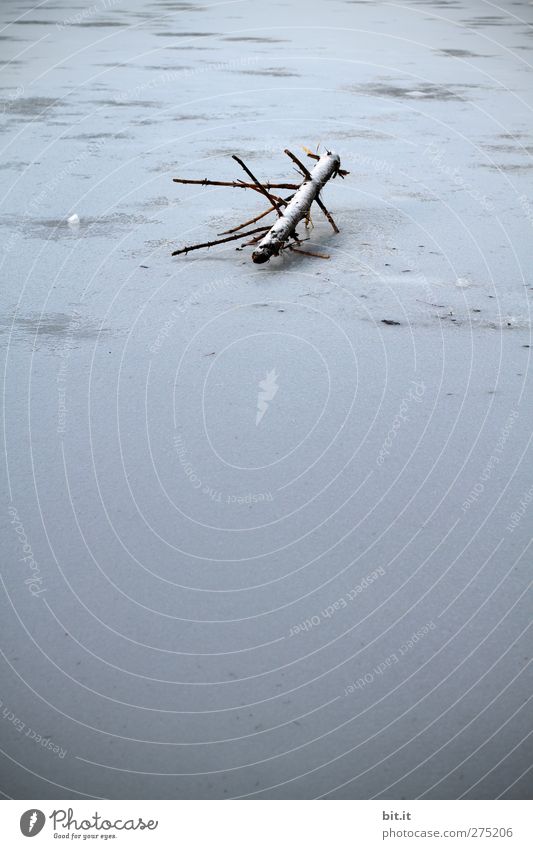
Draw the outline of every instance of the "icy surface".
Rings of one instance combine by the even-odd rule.
[[[463,0],[344,2],[318,2],[65,2],[26,3],[2,0],[1,205],[6,495],[2,516],[1,791],[17,798],[306,798],[525,797],[530,684],[526,639],[533,489],[531,462],[532,127],[530,73],[533,5]],[[264,202],[252,192],[173,185],[172,176],[239,178],[235,152],[264,180],[295,179],[283,148],[336,149],[351,176],[327,186],[324,197],[342,231],[337,237],[316,209],[310,245],[332,257],[330,261],[289,254],[259,268],[232,244],[171,260],[170,250],[208,237],[262,210]]]

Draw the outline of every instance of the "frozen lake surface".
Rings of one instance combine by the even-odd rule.
[[[532,125],[531,110],[532,5],[522,0],[501,5],[480,0],[408,0],[404,2],[152,2],[3,0],[1,34],[2,335],[6,497],[2,513],[1,791],[14,798],[524,798],[531,761],[528,621],[533,485],[531,466]],[[330,261],[290,254],[258,267],[232,244],[172,259],[172,249],[202,240],[262,211],[260,196],[230,189],[175,185],[171,177],[240,178],[235,152],[264,180],[294,180],[294,169],[282,150],[335,149],[351,175],[328,186],[323,195],[342,232],[336,237],[316,210],[310,245],[331,255]]]

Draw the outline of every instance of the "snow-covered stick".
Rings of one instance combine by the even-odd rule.
[[[335,152],[328,152],[321,156],[312,170],[284,209],[282,214],[259,244],[252,256],[253,263],[265,263],[273,256],[277,256],[288,240],[295,235],[295,228],[301,220],[309,216],[310,208],[313,202],[319,200],[320,192],[328,180],[338,173],[340,166],[340,158]]]

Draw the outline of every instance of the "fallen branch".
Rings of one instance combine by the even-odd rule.
[[[319,199],[319,193],[327,181],[335,175],[340,166],[339,156],[335,153],[328,152],[320,158],[284,210],[282,215],[262,240],[251,256],[254,263],[265,263],[273,256],[278,255],[285,242],[294,234],[297,224],[308,215],[312,203]]]
[[[284,150],[300,171],[304,181],[299,185],[291,183],[262,183],[236,154],[232,158],[241,166],[252,182],[218,180],[173,178],[176,183],[209,186],[225,186],[252,190],[263,195],[270,204],[268,208],[250,219],[218,234],[224,238],[184,247],[173,252],[173,256],[251,236],[251,240],[242,244],[238,250],[250,245],[258,245],[251,255],[254,263],[264,263],[287,248],[296,252],[327,259],[329,255],[299,249],[302,240],[297,236],[296,227],[303,220],[307,228],[311,223],[311,206],[315,201],[331,225],[335,233],[339,232],[337,225],[321,199],[320,192],[329,179],[339,176],[343,177],[349,173],[340,168],[340,159],[336,153],[327,152],[321,156],[305,151],[316,163],[310,171],[290,150]],[[272,226],[259,227],[245,232],[241,230],[275,212],[278,218]],[[272,189],[292,190],[292,194],[284,198],[272,193]]]
[[[331,255],[317,252],[303,250],[289,245],[290,250],[293,252],[306,255],[324,259],[329,259]]]
[[[208,186],[221,186],[248,189],[253,189],[258,190],[255,184],[242,181],[220,181],[210,180],[206,178],[200,179],[173,178],[173,182],[184,184]],[[268,182],[261,185],[268,190],[273,188],[278,189],[297,189],[299,185],[291,183],[272,183]]]
[[[275,197],[270,194],[261,184],[249,169],[240,158],[235,155],[231,156],[243,169],[253,181],[258,190],[259,190],[274,207],[278,214],[278,217],[282,215],[281,211]]]
[[[215,245],[224,243],[247,237],[255,233],[268,231],[268,227],[260,227],[245,233],[241,233],[231,236],[225,238],[185,247],[172,252],[171,256],[175,256],[202,248],[209,248]]]
[[[256,222],[260,220],[271,212],[276,208],[272,206],[254,217],[232,228],[222,232],[216,235],[224,235],[237,232],[239,230]]]
[[[335,233],[339,233],[340,232],[330,213],[329,212],[318,195],[315,200],[327,219],[331,225]],[[302,173],[308,180],[312,179],[311,174],[305,166],[292,152],[286,149],[285,152],[295,163],[300,169]],[[315,158],[314,154],[311,158]],[[318,159],[321,157],[315,157]]]

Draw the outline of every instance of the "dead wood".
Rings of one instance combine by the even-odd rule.
[[[303,179],[302,184],[287,183],[261,182],[237,155],[232,157],[243,169],[252,182],[199,179],[173,178],[175,183],[208,186],[224,186],[253,190],[263,195],[269,201],[269,207],[255,216],[242,223],[221,232],[222,238],[181,248],[173,252],[174,256],[252,236],[251,240],[242,244],[238,250],[250,245],[258,245],[252,254],[253,263],[264,263],[287,248],[296,252],[327,259],[330,255],[298,249],[301,241],[296,231],[297,225],[303,220],[307,228],[311,222],[311,205],[316,202],[336,234],[340,230],[319,195],[326,183],[338,175],[343,177],[350,173],[340,168],[340,160],[337,154],[329,151],[321,155],[306,150],[307,155],[316,162],[311,170],[294,154],[286,148],[285,152],[297,167]],[[242,232],[247,227],[275,212],[278,217],[274,224]],[[292,190],[288,197],[282,197],[270,190]]]

